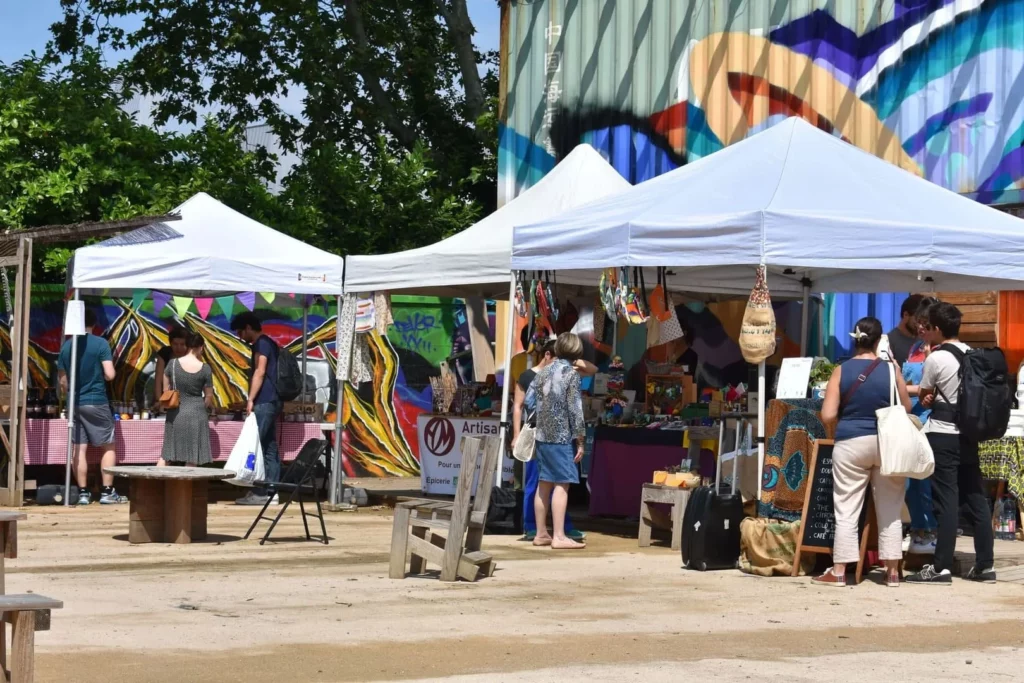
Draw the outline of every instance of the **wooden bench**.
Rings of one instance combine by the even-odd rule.
[[[235,473],[227,470],[193,467],[117,466],[102,469],[104,473],[129,478],[129,543],[161,542],[184,544],[206,539],[207,533],[208,481],[234,478]]]
[[[63,602],[36,594],[0,595],[0,610],[3,614],[3,622],[12,624],[12,644],[10,662],[10,683],[34,683],[34,660],[35,632],[50,630],[50,610],[63,608]]]
[[[681,488],[644,483],[642,493],[638,539],[638,547],[647,547],[651,545],[652,516],[650,504],[667,504],[672,506],[671,517],[671,550],[680,550],[683,525],[683,516],[690,494],[690,490]]]
[[[17,522],[27,520],[27,515],[22,512],[2,510],[0,514],[0,561],[0,595],[6,594],[5,575],[5,559],[17,559]],[[6,624],[0,620],[0,666],[6,671],[8,662],[6,644]]]

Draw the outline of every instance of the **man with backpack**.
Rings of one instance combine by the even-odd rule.
[[[277,386],[279,349],[276,343],[263,333],[261,323],[253,312],[242,312],[231,321],[231,328],[238,337],[251,346],[250,381],[247,404],[247,414],[254,414],[259,428],[260,443],[263,454],[266,482],[279,482],[281,467],[275,427],[284,405]],[[254,488],[235,502],[240,505],[264,505],[271,491]]]
[[[975,564],[964,578],[971,581],[990,583],[995,582],[993,537],[990,509],[985,495],[979,462],[978,445],[980,441],[1001,436],[1005,431],[1011,406],[1005,359],[999,349],[972,349],[959,340],[962,315],[956,307],[947,303],[938,303],[930,307],[923,335],[933,348],[924,365],[919,395],[923,406],[933,408],[924,430],[934,453],[935,467],[931,480],[933,500],[938,527],[934,562],[906,579],[907,583],[951,585],[960,506],[964,504],[974,532]]]

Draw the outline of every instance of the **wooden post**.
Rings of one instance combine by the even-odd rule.
[[[10,328],[11,348],[11,397],[9,435],[9,460],[6,487],[0,490],[0,505],[17,507],[23,504],[25,404],[25,392],[23,385],[27,388],[27,366],[31,284],[32,239],[22,237],[19,242],[17,253],[17,270]]]
[[[164,540],[164,489],[163,482],[159,480],[137,478],[130,478],[129,498],[129,543],[140,543],[159,542]]]
[[[14,612],[12,626],[11,683],[34,683],[34,635],[36,623],[36,612],[31,610]]]

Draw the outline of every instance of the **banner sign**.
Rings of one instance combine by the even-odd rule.
[[[499,436],[499,418],[468,418],[422,414],[417,419],[417,436],[419,448],[422,492],[430,494],[455,495],[462,459],[460,446],[463,436]],[[507,453],[503,463],[502,481],[511,483],[513,479],[513,460]]]

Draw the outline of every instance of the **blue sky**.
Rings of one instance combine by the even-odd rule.
[[[39,54],[43,51],[49,38],[49,27],[61,17],[59,0],[0,0],[0,62],[10,63],[34,50]],[[478,48],[486,50],[499,48],[500,14],[496,0],[468,0],[469,11],[477,29],[475,38]]]

